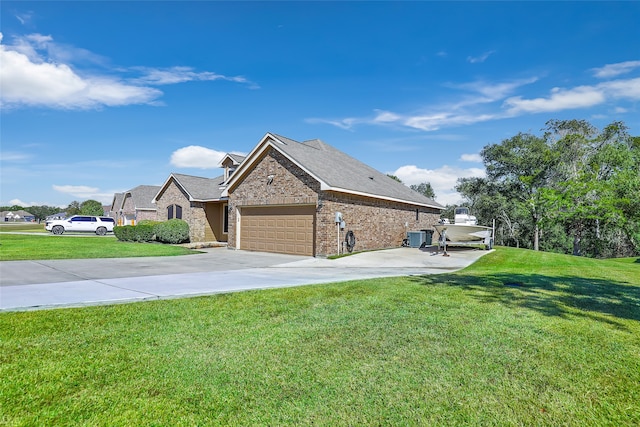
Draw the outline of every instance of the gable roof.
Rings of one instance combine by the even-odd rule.
[[[234,153],[227,153],[220,162],[219,165],[223,165],[227,159],[230,159],[233,164],[235,165],[239,165],[247,157],[242,155]]]
[[[128,191],[123,194],[122,204],[123,206],[125,200],[129,195],[133,200],[134,206],[136,210],[156,210],[154,198],[160,188],[159,186],[144,185],[140,185]]]
[[[162,186],[158,188],[153,198],[154,204],[157,200],[166,189],[170,182],[173,181],[186,193],[190,201],[206,202],[207,201],[214,201],[222,199],[224,176],[220,176],[215,178],[208,178],[182,174],[176,173],[172,173]]]
[[[260,142],[251,152],[229,180],[227,189],[223,192],[224,196],[237,185],[241,177],[247,174],[263,153],[271,147],[278,151],[319,182],[322,190],[339,192],[377,198],[439,209],[443,209],[443,206],[382,173],[318,139],[300,142],[275,134],[267,133]]]
[[[124,197],[124,193],[115,193],[113,199],[111,207],[111,211],[117,211],[121,209],[122,209],[123,201]]]

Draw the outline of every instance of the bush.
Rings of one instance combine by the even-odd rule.
[[[139,221],[138,221],[137,225],[149,225],[154,226],[160,223],[161,223],[161,221],[149,220],[141,220]]]
[[[154,228],[157,240],[164,243],[175,244],[189,242],[189,227],[186,221],[179,219],[170,219],[170,220],[156,224]]]
[[[130,225],[120,226],[115,226],[113,231],[117,239],[121,241],[136,242],[150,242],[155,240],[155,234],[153,225],[139,224],[135,226]]]
[[[114,226],[113,230],[114,234],[118,240],[123,241],[133,241],[133,235],[134,231],[133,230],[135,226],[127,225],[123,226]]]

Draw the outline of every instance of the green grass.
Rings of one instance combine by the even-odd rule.
[[[68,235],[56,236],[49,234],[35,235],[0,233],[0,261],[26,260],[65,259],[98,258],[129,257],[164,256],[170,256],[192,254],[197,252],[184,247],[159,244],[120,242],[112,235],[105,236],[87,235]]]
[[[635,260],[602,261],[499,247],[462,273],[372,280],[110,306],[0,314],[0,424],[7,425],[427,425],[521,425],[632,426],[640,423],[640,264]]]
[[[10,223],[0,223],[0,232],[21,232],[48,233],[45,229],[45,224],[43,223],[40,224],[36,223],[21,223],[17,222],[13,223],[9,222]]]

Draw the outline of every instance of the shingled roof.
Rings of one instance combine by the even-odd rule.
[[[161,188],[158,186],[144,185],[140,185],[124,193],[123,204],[128,195],[132,198],[135,209],[140,210],[155,210],[156,208],[154,201],[154,197]]]
[[[252,163],[258,159],[260,153],[264,152],[268,147],[272,147],[284,155],[306,172],[320,182],[321,190],[341,192],[441,209],[445,208],[432,199],[428,198],[369,166],[329,145],[318,139],[299,142],[276,134],[268,133],[247,157],[231,179],[228,188],[232,188],[235,181],[249,169]]]
[[[215,178],[208,178],[176,173],[172,173],[164,184],[157,190],[153,198],[154,203],[164,189],[165,190],[170,181],[174,180],[179,187],[188,195],[190,201],[209,201],[220,200],[222,195],[224,180],[224,176],[220,176]]]

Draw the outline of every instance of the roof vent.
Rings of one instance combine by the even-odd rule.
[[[374,177],[373,176],[369,176],[369,179],[374,180]]]

